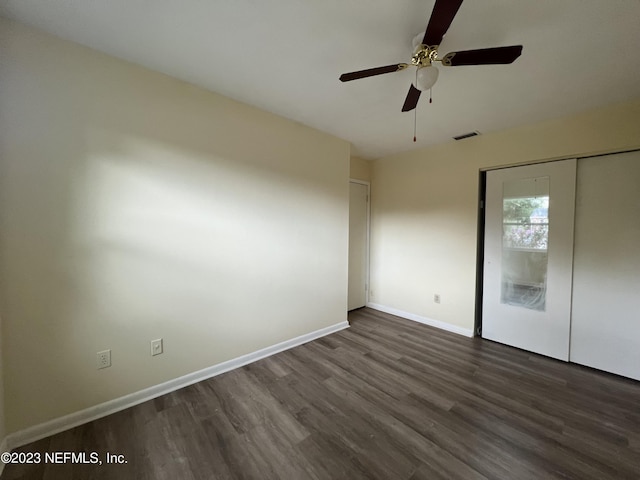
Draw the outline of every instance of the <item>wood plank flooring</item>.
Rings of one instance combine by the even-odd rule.
[[[21,448],[25,452],[48,452],[59,451],[113,453],[125,455],[128,464],[79,465],[73,464],[7,465],[1,479],[138,479],[400,479],[530,480],[551,479],[640,479],[640,383],[550,359],[480,339],[469,339],[368,309],[350,313],[351,328]]]

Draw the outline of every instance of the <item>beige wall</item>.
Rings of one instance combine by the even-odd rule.
[[[346,320],[349,144],[342,140],[172,79],[1,19],[2,68],[0,72],[0,226],[2,231],[0,278],[3,325],[7,432],[13,432]],[[96,370],[96,351],[112,349],[112,368]],[[149,340],[163,337],[165,354],[151,358]]]
[[[350,160],[350,178],[365,181],[371,181],[371,162],[358,157],[352,156]]]
[[[3,441],[5,440],[6,431],[5,426],[5,414],[4,391],[4,381],[3,358],[2,356],[3,352],[3,348],[2,319],[0,315],[0,447],[4,446],[3,445]],[[3,469],[2,465],[0,465],[0,475]],[[0,448],[0,453],[5,450]]]
[[[640,147],[640,100],[588,112],[583,114],[437,146],[373,161],[372,183],[371,280],[370,302],[468,329],[473,329],[474,321],[478,186],[479,169],[489,167],[564,157],[573,157]],[[433,303],[434,292],[441,294],[441,304]]]

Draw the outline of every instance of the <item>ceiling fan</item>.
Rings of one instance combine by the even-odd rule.
[[[448,53],[441,58],[438,57],[438,47],[460,7],[463,0],[436,0],[427,28],[423,36],[419,33],[413,40],[414,53],[410,63],[401,63],[352,72],[345,73],[340,76],[340,81],[344,82],[403,70],[411,66],[417,67],[415,84],[411,85],[401,111],[406,112],[416,108],[421,92],[430,89],[435,83],[438,77],[438,70],[431,63],[440,61],[443,66],[482,65],[493,64],[512,64],[521,54],[523,46],[518,45],[453,52]]]

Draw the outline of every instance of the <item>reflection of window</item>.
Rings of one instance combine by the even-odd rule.
[[[505,182],[503,186],[502,257],[501,303],[541,311],[546,309],[547,254],[549,229],[549,177],[539,177]]]
[[[549,196],[541,197],[507,198],[503,199],[503,248],[520,249],[547,250],[548,241],[548,210]]]

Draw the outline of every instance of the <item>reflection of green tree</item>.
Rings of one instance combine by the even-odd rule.
[[[504,225],[503,234],[503,245],[508,248],[523,248],[541,250],[547,250],[548,234],[548,225],[545,223],[531,223],[531,216],[537,208],[547,207],[548,197],[537,198],[533,197],[527,198],[516,198],[504,199],[503,204],[503,221]]]
[[[503,222],[524,223],[529,222],[531,215],[536,209],[544,206],[544,199],[540,198],[530,198],[505,199],[503,203]]]

